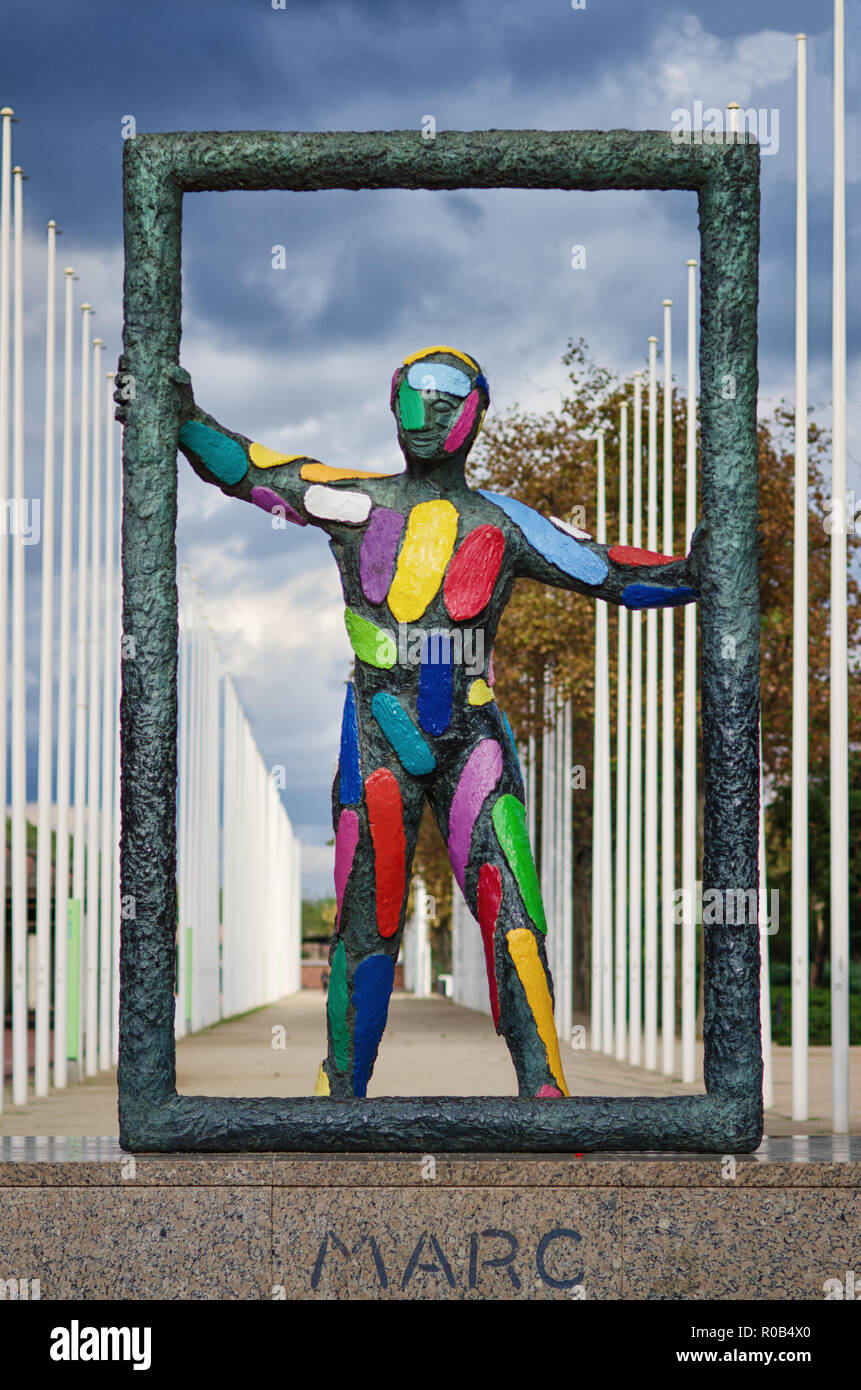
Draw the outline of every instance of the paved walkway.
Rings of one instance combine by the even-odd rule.
[[[309,990],[181,1040],[177,1046],[177,1083],[180,1093],[230,1096],[251,1095],[302,1096],[311,1092],[325,1045],[324,995]],[[392,998],[388,1025],[369,1092],[373,1095],[514,1095],[514,1074],[504,1042],[495,1034],[489,1017],[437,997],[422,1001],[399,993]],[[117,1135],[116,1075],[111,1070],[21,1107],[13,1107],[6,1087],[0,1133],[38,1135]],[[602,1054],[567,1048],[562,1053],[568,1084],[573,1094],[622,1096],[682,1094],[703,1091],[702,1083],[691,1085],[618,1062]],[[789,1047],[775,1048],[775,1107],[766,1114],[766,1134],[830,1134],[830,1048],[814,1046],[810,1053],[811,1120],[801,1125],[791,1121],[791,1060]],[[852,1048],[850,1106],[852,1133],[861,1133],[861,1046]]]

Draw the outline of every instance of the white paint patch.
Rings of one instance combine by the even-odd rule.
[[[574,538],[578,540],[593,539],[591,534],[552,515],[550,519],[557,528]]]
[[[331,520],[349,524],[360,524],[366,520],[371,510],[371,500],[366,494],[350,491],[342,491],[317,484],[308,488],[303,499],[305,508],[311,515],[324,520]]]

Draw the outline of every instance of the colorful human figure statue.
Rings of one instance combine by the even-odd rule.
[[[202,479],[289,522],[326,531],[343,583],[346,629],[356,658],[344,705],[339,762],[333,784],[337,923],[329,955],[328,1053],[320,1068],[314,1094],[336,1098],[365,1097],[384,1029],[404,925],[413,854],[425,803],[429,802],[448,849],[452,870],[482,933],[494,1023],[509,1047],[522,1097],[560,1097],[568,1095],[553,1018],[553,991],[543,943],[547,924],[526,828],[523,784],[512,730],[494,698],[492,652],[497,627],[516,578],[527,578],[635,609],[680,605],[697,599],[698,544],[685,559],[602,545],[560,519],[544,517],[511,497],[467,486],[464,466],[489,404],[488,384],[475,358],[449,347],[431,347],[406,358],[392,378],[390,402],[407,468],[396,476],[331,467],[304,455],[286,455],[228,431],[195,405],[187,373],[174,369],[183,415],[178,445]]]

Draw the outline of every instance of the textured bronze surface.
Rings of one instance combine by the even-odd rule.
[[[352,1101],[221,1099],[175,1095],[174,1012],[177,728],[176,453],[180,411],[171,371],[179,363],[182,194],[226,189],[425,188],[689,189],[698,193],[701,236],[701,370],[702,506],[706,527],[700,602],[705,786],[704,892],[757,888],[759,674],[756,392],[759,153],[754,141],[679,145],[665,132],[449,132],[429,143],[410,131],[383,133],[246,132],[138,135],[124,150],[125,294],[124,354],[136,390],[127,407],[124,447],[124,632],[134,637],[134,657],[124,657],[122,705],[122,895],[135,899],[135,914],[121,928],[120,1138],[127,1149],[561,1151],[615,1149],[744,1152],[757,1147],[762,1131],[758,929],[755,924],[708,926],[705,931],[705,1096],[641,1099]]]

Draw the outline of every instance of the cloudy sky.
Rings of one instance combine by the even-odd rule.
[[[51,216],[62,229],[58,263],[77,269],[76,303],[89,299],[112,366],[121,336],[121,159],[123,130],[220,129],[349,130],[419,129],[429,115],[439,129],[672,127],[674,109],[739,104],[757,111],[764,154],[760,326],[761,409],[794,394],[795,33],[808,32],[810,209],[810,399],[827,425],[830,399],[832,6],[800,0],[733,0],[643,4],[641,0],[544,0],[406,4],[374,0],[177,0],[121,6],[102,0],[4,0],[0,101],[15,108],[14,158],[26,171],[27,407],[32,495],[40,495],[44,228]],[[183,362],[192,374],[197,400],[226,425],[276,448],[310,453],[326,462],[396,470],[400,464],[387,397],[391,372],[407,353],[430,343],[454,343],[479,358],[490,381],[494,406],[552,409],[566,378],[559,360],[569,337],[585,337],[595,360],[626,373],[644,364],[649,333],[661,334],[661,300],[675,300],[677,368],[682,368],[686,259],[698,255],[695,195],[500,191],[437,193],[396,191],[191,195],[184,208]],[[287,767],[286,807],[306,843],[306,891],[328,890],[329,791],[349,658],[336,571],[322,534],[274,530],[264,513],[229,501],[197,480],[181,459],[179,551],[206,591],[208,615],[267,763]],[[857,277],[861,204],[858,131],[861,0],[847,0],[850,483],[861,496],[861,371]],[[30,547],[30,585],[38,589],[39,547]],[[585,247],[586,269],[571,269],[573,245]],[[39,640],[31,624],[33,688]],[[284,247],[283,268],[273,268],[274,247]]]

